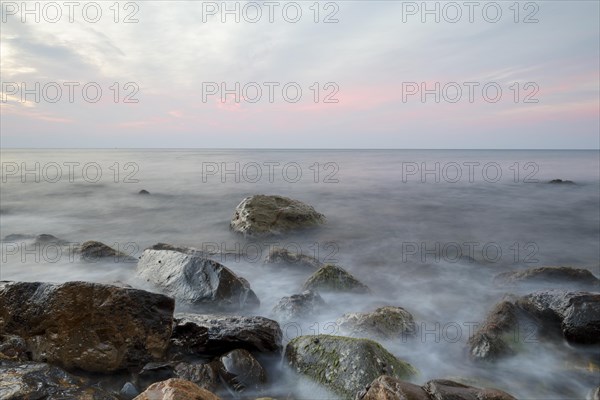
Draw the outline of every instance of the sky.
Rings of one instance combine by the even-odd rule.
[[[69,148],[373,148],[600,149],[600,10],[598,1],[473,2],[347,1],[255,1],[173,1],[21,2],[1,1],[0,66],[1,147]]]

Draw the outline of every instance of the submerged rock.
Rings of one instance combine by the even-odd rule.
[[[23,337],[33,360],[48,362],[68,369],[77,368],[88,371],[109,372],[141,364],[163,356],[168,344],[172,329],[174,301],[169,297],[140,290],[83,282],[69,282],[62,284],[55,284],[35,282],[0,282],[0,334],[11,334]]]
[[[295,337],[286,347],[285,356],[286,362],[297,372],[307,376],[345,397],[353,398],[355,394],[381,375],[388,375],[405,379],[412,377],[417,371],[409,364],[398,359],[386,350],[379,344],[371,340],[325,335]]]
[[[498,275],[494,278],[494,283],[501,285],[538,284],[549,284],[555,286],[571,286],[575,285],[588,286],[600,286],[600,281],[589,270],[560,266],[546,266],[544,267],[533,268],[522,271],[514,271],[502,273]]]
[[[554,179],[552,180],[547,183],[554,184],[575,184],[574,182],[570,180]]]
[[[150,195],[150,192],[146,191],[148,190],[143,189],[139,191],[138,194],[141,195]]]
[[[181,313],[174,316],[176,322],[172,339],[172,343],[179,343],[179,351],[183,353],[186,349],[194,355],[220,355],[228,351],[239,349],[244,349],[256,353],[281,353],[282,347],[282,332],[277,322],[263,317],[255,316],[232,316],[228,315],[194,314]],[[206,329],[206,337],[202,333],[199,340],[194,338],[189,332],[202,332]],[[186,347],[190,340],[194,341],[192,347]]]
[[[116,397],[100,389],[91,386],[79,378],[72,375],[57,367],[45,363],[9,361],[1,361],[0,366],[0,398],[4,400],[43,399],[75,399],[98,400],[118,400]]]
[[[219,400],[219,397],[205,389],[201,388],[197,385],[191,382],[181,379],[174,378],[153,384],[149,387],[141,394],[134,399],[137,400]]]
[[[52,235],[48,234],[39,234],[34,238],[34,242],[35,244],[44,245],[52,244],[57,245],[67,245],[71,242],[65,241],[67,240],[60,239]]]
[[[325,306],[325,302],[317,292],[308,290],[288,297],[283,297],[273,309],[273,314],[277,316],[280,320],[287,321],[291,321],[299,319],[307,318],[316,314]]]
[[[78,249],[81,256],[82,260],[92,262],[104,259],[111,259],[117,262],[133,262],[137,261],[135,258],[117,250],[116,250],[101,242],[95,241],[87,241],[80,245]]]
[[[207,305],[216,309],[227,310],[234,310],[253,309],[259,306],[260,302],[247,281],[216,261],[199,256],[171,250],[151,250],[147,249],[143,253],[137,265],[137,275],[148,281],[165,293],[184,303],[195,305]]]
[[[370,293],[370,289],[368,287],[342,268],[334,265],[328,264],[316,271],[305,283],[302,289],[307,290],[330,292],[343,292],[366,293]]]
[[[567,341],[578,344],[600,344],[600,293],[578,292],[569,292],[557,290],[536,292],[520,298],[517,302],[521,307],[540,319],[546,328],[560,330]]]
[[[273,265],[289,267],[297,267],[316,270],[322,267],[324,265],[320,261],[313,257],[299,253],[293,252],[281,247],[274,247],[269,252],[269,253],[265,259],[264,263],[268,265]]]
[[[341,332],[354,337],[363,337],[386,340],[415,335],[416,331],[416,327],[413,316],[406,310],[400,307],[387,306],[381,307],[370,313],[348,313],[339,318],[336,322]]]
[[[255,195],[243,199],[237,207],[230,223],[230,227],[233,231],[247,235],[257,235],[278,234],[294,230],[312,227],[321,224],[325,221],[325,217],[319,213],[311,206],[300,201],[281,196],[269,195]]]

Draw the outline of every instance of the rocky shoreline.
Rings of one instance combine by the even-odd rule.
[[[172,244],[157,244],[145,250],[137,261],[102,243],[90,241],[71,249],[84,259],[117,258],[123,262],[138,262],[134,273],[149,286],[137,289],[123,284],[105,284],[75,281],[58,284],[49,282],[0,282],[0,399],[110,399],[114,400],[237,399],[299,399],[304,397],[283,386],[277,378],[286,373],[315,383],[341,398],[363,400],[387,399],[446,400],[514,400],[509,388],[496,388],[494,382],[466,383],[470,377],[423,379],[422,373],[400,355],[385,349],[387,341],[416,336],[419,328],[411,311],[397,304],[389,304],[364,313],[349,310],[335,321],[340,330],[334,335],[301,335],[285,343],[281,323],[318,315],[329,306],[320,294],[348,293],[357,296],[371,296],[374,291],[339,265],[325,264],[314,258],[275,248],[265,259],[266,268],[300,268],[311,274],[300,289],[272,305],[272,316],[254,315],[261,302],[247,280],[201,251]],[[527,350],[526,343],[513,335],[522,326],[535,326],[542,342],[565,343],[578,349],[597,349],[600,344],[600,297],[597,278],[588,271],[559,265],[498,274],[489,285],[507,289],[505,298],[493,307],[466,344],[464,361],[485,368]],[[231,229],[245,236],[281,235],[288,231],[317,229],[326,219],[308,204],[278,196],[260,196],[245,198],[236,209],[230,223]],[[26,239],[42,245],[51,243],[63,246],[70,243],[50,235],[10,235],[4,241]],[[600,386],[589,385],[589,399],[600,400]],[[535,290],[515,295],[512,289],[539,285]]]

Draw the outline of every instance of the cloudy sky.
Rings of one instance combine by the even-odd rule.
[[[599,1],[477,2],[426,2],[393,1],[253,2],[148,1],[120,2],[116,8],[113,1],[79,2],[72,9],[63,2],[29,2],[26,14],[22,2],[3,1],[1,31],[1,146],[6,147],[90,147],[377,148],[599,148],[599,36]]]

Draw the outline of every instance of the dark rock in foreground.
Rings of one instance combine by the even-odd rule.
[[[89,385],[79,378],[69,374],[58,367],[43,363],[30,362],[2,361],[0,365],[0,399],[6,400],[65,399],[108,400],[117,400],[117,397]]]
[[[328,264],[316,271],[305,283],[302,290],[308,290],[330,292],[342,292],[365,293],[370,293],[370,289],[368,287],[342,268],[334,265]]]
[[[230,223],[230,228],[236,232],[251,236],[258,235],[279,234],[294,230],[303,229],[321,224],[325,221],[325,217],[319,213],[311,206],[300,201],[281,196],[269,195],[255,195],[243,199],[236,209]]]
[[[315,336],[302,336],[295,338],[287,345],[285,353],[285,360],[295,371],[311,378],[343,396],[351,398],[375,379],[383,374],[405,379],[412,377],[417,371],[409,364],[398,359],[377,343],[371,340],[325,335],[317,335]]]
[[[181,354],[196,355],[221,355],[226,352],[237,349],[245,349],[254,353],[280,353],[282,349],[282,334],[279,324],[275,321],[259,316],[239,316],[200,314],[182,314],[175,314],[175,324],[171,347],[177,347],[173,351]],[[195,336],[194,332],[199,332],[199,337]]]
[[[421,387],[389,376],[381,376],[372,382],[366,389],[356,395],[356,400],[516,400],[513,396],[500,390],[487,388],[483,389],[471,386],[464,385],[450,380],[433,380],[428,382]]]
[[[547,266],[545,267],[533,268],[522,271],[514,271],[502,273],[498,275],[494,278],[494,283],[501,285],[538,284],[549,284],[555,286],[571,286],[576,285],[597,287],[600,283],[600,280],[595,277],[589,270],[560,266]]]
[[[362,337],[387,340],[410,336],[416,334],[416,327],[413,316],[406,310],[400,307],[387,306],[381,307],[370,313],[348,313],[339,318],[336,322],[341,332],[354,337]]]
[[[256,390],[266,382],[266,374],[263,368],[249,351],[241,349],[236,349],[220,357],[219,359],[221,366],[220,373],[221,377],[227,386],[232,390],[236,392],[243,392],[248,389],[252,390]]]
[[[281,320],[286,321],[292,321],[305,318],[310,317],[316,314],[325,306],[325,302],[318,293],[309,290],[299,294],[295,294],[288,297],[283,297],[273,309],[273,313]]]
[[[11,334],[23,337],[33,360],[48,362],[68,369],[77,368],[88,371],[109,372],[141,364],[163,356],[168,344],[172,329],[174,302],[170,297],[138,290],[84,282],[69,282],[62,284],[19,282],[0,282],[0,335]]]
[[[260,303],[247,281],[216,261],[199,256],[172,250],[151,250],[147,249],[143,253],[137,265],[137,275],[154,285],[166,294],[171,296],[184,303],[195,305],[206,305],[215,309],[230,310],[255,309]]]

